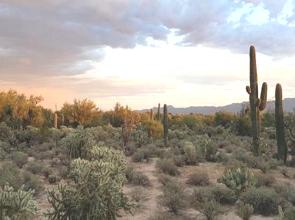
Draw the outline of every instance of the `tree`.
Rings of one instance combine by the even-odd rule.
[[[101,113],[94,102],[90,100],[86,99],[80,100],[75,99],[73,103],[74,104],[65,103],[60,111],[62,115],[63,113],[64,119],[66,124],[69,125],[76,127],[76,126],[81,125],[86,127],[91,125],[91,124],[95,119],[101,115]]]

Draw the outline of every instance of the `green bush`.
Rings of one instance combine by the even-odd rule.
[[[231,205],[235,203],[237,201],[237,197],[234,191],[222,185],[211,186],[211,191],[213,195],[215,200],[220,203],[223,204]]]
[[[224,184],[229,188],[233,190],[238,194],[244,191],[250,187],[254,186],[256,183],[256,179],[253,173],[248,168],[244,167],[232,167],[226,169],[223,176],[219,179],[218,178],[218,182],[220,182]]]
[[[208,172],[200,171],[196,171],[190,175],[187,180],[186,183],[190,185],[199,186],[205,186],[209,185],[209,177],[207,173]]]
[[[22,189],[15,191],[13,188],[6,185],[7,186],[1,187],[0,188],[0,207],[1,219],[6,220],[6,219],[17,220],[19,219],[24,220],[28,220],[33,219],[33,218],[37,211],[37,204],[35,200],[33,198],[33,191],[25,191]]]
[[[26,164],[28,159],[28,155],[22,152],[18,151],[13,153],[12,152],[11,158],[12,156],[12,161],[20,168],[21,168]]]
[[[150,159],[152,155],[152,153],[149,149],[142,147],[144,148],[139,148],[132,156],[132,161],[135,162],[149,162]]]
[[[212,141],[214,140],[210,139],[207,135],[202,135],[197,137],[196,145],[197,147],[197,154],[201,156],[200,157],[208,161],[216,161],[217,145]]]
[[[34,190],[35,195],[36,194],[39,194],[44,188],[42,183],[38,176],[32,174],[26,171],[24,172],[23,173],[23,185],[25,190]]]
[[[160,200],[161,204],[174,214],[178,214],[180,210],[182,210],[186,205],[185,200],[185,196],[184,189],[180,183],[170,181],[172,182],[169,182],[165,185],[163,187],[163,194],[164,195],[160,196]]]
[[[273,189],[264,187],[259,187],[261,188],[251,188],[249,189],[241,195],[241,199],[244,203],[252,205],[254,209],[254,213],[264,215],[266,216],[276,214],[278,213],[278,199],[279,199],[278,195]]]
[[[256,177],[257,183],[256,181],[256,186],[259,187],[264,186],[269,187],[276,183],[276,180],[272,175],[268,174],[259,174],[255,175]]]
[[[191,196],[191,201],[193,205],[197,207],[201,204],[207,201],[214,200],[221,204],[230,205],[234,204],[237,200],[237,197],[235,193],[231,190],[221,185],[215,185],[217,186],[213,186],[198,188],[193,190],[193,192]]]
[[[193,143],[189,142],[185,142],[183,148],[185,161],[187,165],[193,165],[197,164],[198,160],[197,152],[195,146],[194,147]]]
[[[15,189],[19,189],[21,186],[23,182],[20,170],[14,163],[10,162],[4,162],[0,168],[0,186],[3,187],[7,184],[8,184],[14,188]]]
[[[214,200],[207,200],[203,203],[200,206],[199,210],[202,214],[206,216],[207,220],[212,220],[216,219],[216,218],[221,211],[220,206],[220,204],[213,199]]]
[[[45,168],[42,162],[38,161],[32,161],[28,162],[26,166],[26,170],[27,170],[34,174],[42,174],[44,169],[45,169]]]
[[[240,204],[237,210],[237,215],[243,220],[249,220],[254,211],[253,206],[250,206],[252,205],[242,203],[241,206]]]
[[[129,194],[129,195],[131,198],[131,202],[135,204],[135,208],[142,208],[144,207],[143,203],[148,200],[148,194],[146,190],[144,188],[140,187],[137,187],[133,189]]]
[[[158,160],[157,165],[158,169],[162,172],[169,175],[174,176],[179,175],[180,173],[177,167],[173,161],[174,160],[168,159],[160,159],[162,160]]]
[[[295,208],[293,207],[289,207],[291,208],[288,208],[284,211],[282,220],[294,220],[295,218]]]
[[[48,178],[48,182],[51,184],[55,184],[57,181],[57,179],[56,175],[49,175]]]
[[[126,170],[126,177],[129,184],[145,186],[150,186],[151,184],[149,178],[144,174],[140,172],[136,171],[131,167],[128,167]]]

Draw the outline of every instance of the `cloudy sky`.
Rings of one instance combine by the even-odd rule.
[[[295,97],[295,0],[141,0],[0,0],[0,90],[16,89],[27,94],[42,95],[45,99],[44,105],[52,108],[55,104],[60,108],[62,103],[77,98],[91,98],[103,109],[111,109],[116,102],[138,109],[156,106],[158,102],[171,104],[175,106],[212,105],[220,105],[247,100],[248,98],[244,88],[249,82],[249,64],[248,51],[251,44],[256,45],[259,76],[259,84],[266,80],[270,87],[269,99],[274,98],[274,87],[277,82],[282,83],[285,97]]]

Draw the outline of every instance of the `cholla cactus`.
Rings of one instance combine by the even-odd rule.
[[[6,185],[2,188],[0,188],[0,219],[7,220],[19,220],[19,219],[23,220],[27,220],[32,219],[32,218],[37,211],[37,204],[35,200],[33,198],[34,190],[24,191],[22,188],[17,191],[14,191],[13,188]]]
[[[125,174],[126,162],[123,155],[119,152],[106,147],[96,146],[91,149],[88,159],[89,160],[81,159],[72,160],[70,176],[73,180],[73,184],[68,186],[59,186],[58,192],[53,191],[49,192],[49,201],[54,209],[49,211],[47,215],[51,220],[68,219],[102,219],[115,220],[120,209],[128,209],[129,207],[127,200],[123,193],[122,189],[123,185],[126,180]]]
[[[224,184],[229,188],[233,190],[238,194],[239,194],[244,191],[248,188],[253,186],[256,184],[256,180],[253,173],[248,168],[244,167],[236,167],[232,168],[226,169],[224,175],[217,181]]]

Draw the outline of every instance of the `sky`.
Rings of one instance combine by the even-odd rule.
[[[259,85],[266,81],[269,86],[269,99],[274,99],[275,83],[281,83],[283,87],[284,97],[295,97],[295,0],[141,0],[0,0],[0,90],[14,89],[25,94],[42,95],[45,99],[42,104],[50,108],[61,108],[64,102],[70,102],[75,98],[81,99],[86,98],[93,100],[103,110],[111,109],[117,101],[134,109],[151,108],[161,102],[178,107],[213,105],[218,106],[248,100],[245,86],[249,84],[249,45],[256,45]]]

